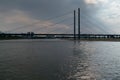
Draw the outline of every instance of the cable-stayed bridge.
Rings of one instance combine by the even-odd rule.
[[[6,34],[8,33],[4,34],[5,33],[1,34],[0,33],[0,38],[4,38],[8,39],[6,38],[11,39],[9,38],[16,39],[54,39],[59,38],[68,39],[66,38],[70,39],[74,39],[74,35],[75,34],[40,34],[26,33],[12,33]],[[98,39],[102,40],[100,39],[105,40],[113,39],[111,40],[116,39],[120,39],[120,34],[80,34],[80,39],[83,40],[100,40]],[[76,34],[75,36],[77,37],[75,39],[78,39],[79,38],[79,34]]]
[[[74,9],[74,16],[71,17],[72,14],[73,16],[73,12],[68,12],[61,15],[52,17],[53,18],[49,18],[45,21],[54,20],[55,18],[55,23],[53,24],[43,26],[39,28],[35,28],[33,31],[25,33],[15,33],[14,31],[20,30],[22,29],[29,28],[35,25],[35,24],[39,24],[40,23],[39,21],[37,22],[32,23],[28,25],[23,26],[14,28],[14,29],[9,30],[4,33],[0,33],[0,39],[43,39],[54,38],[52,39],[59,38],[64,38],[78,40],[76,39],[87,40],[108,40],[113,39],[111,40],[120,39],[120,34],[110,34],[103,29],[104,25],[103,25],[99,22],[96,20],[90,18],[92,18],[94,17],[88,18],[91,17],[86,14],[82,14],[81,16],[80,8],[78,8],[78,12],[77,16],[79,17],[76,17],[76,12]],[[81,30],[83,26],[80,25],[84,23],[85,25],[92,26],[97,26],[98,29],[107,33],[102,34],[90,34],[92,33],[88,34],[89,33],[85,34],[81,33]],[[61,25],[62,24],[63,26],[63,24],[70,28],[69,32],[68,30],[67,32],[65,28],[61,26],[54,28],[51,29],[45,33],[34,33],[35,30],[36,32],[37,31],[50,27]],[[56,33],[54,32],[61,31],[62,28],[63,30],[63,32],[61,33]],[[66,24],[66,23],[70,23],[71,24]],[[59,19],[61,18],[61,20],[57,20]],[[78,24],[76,25],[76,22]],[[79,27],[75,27],[77,26],[78,26]],[[97,27],[92,27],[95,28]],[[82,16],[82,20],[81,18]],[[89,30],[88,28],[87,30]],[[67,21],[69,22],[66,22]]]

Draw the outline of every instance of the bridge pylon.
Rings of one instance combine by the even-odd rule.
[[[78,8],[78,39],[80,39],[80,8]]]

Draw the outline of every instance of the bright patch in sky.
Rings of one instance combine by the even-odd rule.
[[[84,0],[86,4],[91,5],[95,5],[94,8],[96,6],[97,7],[96,12],[97,10],[97,13],[93,15],[95,16],[99,19],[103,21],[103,23],[104,23],[109,26],[108,27],[112,32],[113,33],[120,33],[120,0]]]
[[[104,22],[110,26],[108,27],[112,29],[110,30],[112,30],[116,33],[120,33],[120,0],[109,0],[107,3],[103,4],[102,5],[99,11],[98,12],[98,17],[104,21]]]
[[[95,0],[86,0],[84,1],[88,4],[96,4],[98,2]]]
[[[96,4],[103,3],[107,3],[109,1],[107,0],[86,0],[84,1],[88,4]]]

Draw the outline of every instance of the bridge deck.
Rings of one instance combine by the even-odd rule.
[[[37,38],[74,38],[74,35],[75,34],[30,34],[22,33],[14,34],[16,33],[6,34],[2,33],[1,35],[0,33],[0,38],[6,38],[10,37],[8,38],[12,37],[10,38],[14,37],[27,38],[34,38],[32,39]],[[80,34],[80,38],[80,39],[84,39],[89,40],[94,39],[95,40],[104,39],[108,40],[106,39],[120,39],[120,34]],[[79,37],[77,33],[76,35],[75,35],[77,39]]]

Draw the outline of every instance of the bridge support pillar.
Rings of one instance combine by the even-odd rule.
[[[74,9],[74,40],[76,40],[76,11]]]
[[[78,39],[80,39],[80,8],[78,8]]]

